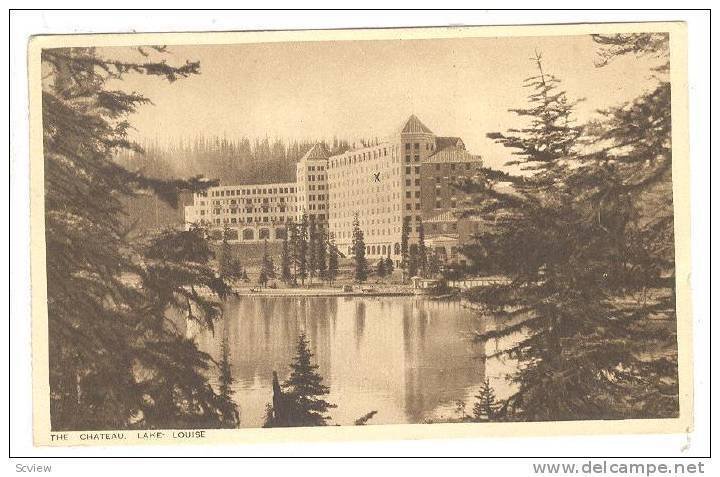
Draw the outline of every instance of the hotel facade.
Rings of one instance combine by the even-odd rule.
[[[357,217],[364,235],[368,259],[390,256],[399,263],[403,221],[408,219],[410,226],[409,243],[417,243],[422,222],[428,246],[445,255],[448,261],[456,261],[460,236],[450,228],[428,227],[428,223],[451,217],[466,197],[450,185],[456,177],[473,175],[482,163],[481,157],[468,152],[460,137],[437,136],[413,114],[399,132],[387,140],[370,146],[352,149],[337,155],[331,155],[322,143],[315,144],[296,165],[296,182],[214,187],[193,196],[193,204],[185,208],[186,227],[198,223],[219,231],[227,226],[230,231],[230,241],[238,243],[283,240],[287,235],[287,222],[300,220],[304,213],[333,235],[340,251],[346,255],[351,253],[353,220]]]

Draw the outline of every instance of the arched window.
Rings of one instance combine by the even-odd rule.
[[[263,228],[259,230],[259,238],[260,240],[269,239],[270,237],[270,230],[266,228]]]
[[[227,240],[231,240],[235,241],[239,239],[238,235],[238,230],[236,229],[229,228],[226,233]]]
[[[387,252],[387,249],[386,245],[382,245],[382,253],[383,257]]]
[[[275,230],[275,238],[281,240],[282,240],[287,238],[287,230],[283,228],[279,228]]]
[[[242,237],[243,235],[243,240],[254,240],[254,231],[251,229],[244,229],[243,232]]]
[[[400,255],[401,253],[401,247],[399,243],[395,243],[394,246],[394,254],[396,255]]]
[[[376,254],[376,248],[373,244],[373,246],[371,246],[371,254],[374,255]]]

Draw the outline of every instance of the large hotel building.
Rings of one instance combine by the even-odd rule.
[[[480,156],[468,153],[461,138],[437,136],[413,114],[405,123],[400,132],[384,142],[331,156],[323,144],[318,143],[309,150],[296,166],[296,182],[214,187],[193,196],[193,205],[185,207],[185,224],[199,223],[219,229],[228,226],[231,231],[231,239],[237,243],[281,240],[287,236],[286,223],[299,220],[304,212],[332,234],[341,252],[350,254],[353,219],[357,216],[365,237],[368,258],[391,257],[397,262],[400,258],[400,246],[403,220],[408,219],[411,227],[410,244],[417,241],[422,221],[427,244],[450,261],[458,260],[457,248],[463,237],[453,213],[463,201],[464,195],[450,185],[452,180],[463,175],[473,175],[481,162]]]

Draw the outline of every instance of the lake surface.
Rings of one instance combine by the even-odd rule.
[[[187,334],[194,337],[200,348],[220,360],[223,336],[228,338],[233,379],[233,397],[241,410],[241,427],[258,427],[262,425],[266,404],[272,400],[272,371],[277,370],[281,382],[288,376],[299,333],[305,330],[320,373],[330,390],[327,400],[338,406],[330,411],[334,424],[351,424],[359,417],[373,410],[379,411],[368,424],[419,423],[457,417],[456,404],[459,399],[465,401],[470,414],[480,383],[488,376],[499,397],[510,391],[504,377],[514,367],[511,363],[492,358],[486,364],[478,357],[485,354],[485,346],[472,343],[469,337],[473,330],[480,331],[495,324],[490,317],[479,317],[477,312],[463,308],[457,301],[435,301],[419,297],[241,297],[227,302],[223,320],[213,333],[188,327]],[[485,345],[489,354],[503,344],[495,341]],[[217,383],[217,372],[209,376],[213,385]]]

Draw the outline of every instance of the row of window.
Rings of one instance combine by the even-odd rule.
[[[415,146],[413,147],[416,151],[420,149],[420,143],[413,143],[415,144],[409,143],[405,143],[405,150],[408,151],[411,149],[411,146]],[[428,150],[434,150],[434,144],[430,143],[425,143],[425,149]]]
[[[450,170],[462,169],[466,170],[470,170],[473,164],[469,163],[449,163],[449,166]],[[443,163],[437,162],[439,163],[434,163],[434,168],[436,171],[440,171]]]
[[[363,153],[358,152],[354,154],[332,159],[329,162],[329,167],[333,168],[338,166],[342,166],[354,164],[368,160],[376,159],[388,156],[388,149],[393,157],[395,157],[395,147],[383,147],[371,151],[361,152]]]
[[[268,204],[277,202],[283,204],[287,202],[297,202],[297,196],[286,197],[282,197],[260,198],[255,198],[215,200],[211,201],[213,206],[218,206],[226,204],[232,205],[253,204]],[[206,202],[200,201],[199,205],[204,206]]]
[[[275,187],[271,188],[263,188],[223,190],[211,190],[211,197],[218,197],[246,195],[271,194],[284,194],[295,193],[296,191],[295,187]],[[206,193],[203,192],[198,194],[206,198]]]

